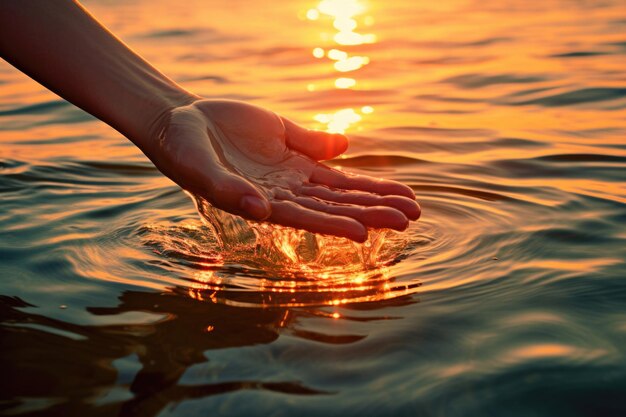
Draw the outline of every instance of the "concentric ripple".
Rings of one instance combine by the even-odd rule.
[[[140,232],[143,241],[159,255],[189,271],[196,270],[192,275],[182,271],[189,283],[189,296],[236,305],[270,305],[277,306],[332,305],[387,299],[415,292],[420,285],[419,280],[396,281],[388,269],[403,256],[408,242],[406,235],[387,230],[372,231],[367,242],[360,244],[341,238],[319,235],[280,226],[252,223],[214,208],[204,200],[197,198],[196,203],[205,225],[195,223],[179,226],[157,226],[143,227]]]
[[[141,226],[138,233],[143,243],[170,266],[167,275],[174,273],[187,282],[187,292],[192,298],[241,306],[282,306],[333,305],[389,299],[415,293],[420,289],[423,277],[435,282],[440,279],[452,286],[454,281],[437,273],[439,264],[458,265],[471,264],[477,252],[491,258],[495,250],[483,240],[488,238],[481,226],[491,223],[494,232],[508,224],[505,217],[499,218],[487,207],[481,207],[485,200],[471,195],[481,196],[480,192],[467,189],[456,189],[442,193],[438,189],[420,195],[420,200],[430,213],[426,219],[415,224],[405,234],[387,230],[372,230],[367,242],[360,244],[341,238],[319,235],[280,226],[250,222],[216,209],[203,199],[192,196],[203,222],[191,221],[173,226],[167,223]],[[407,269],[400,261],[408,257],[414,260]],[[477,249],[473,253],[466,250],[473,247]],[[457,196],[465,196],[465,201],[459,200]]]

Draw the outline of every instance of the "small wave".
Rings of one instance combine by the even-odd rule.
[[[0,166],[1,174],[5,175],[17,169],[23,169],[26,165],[27,167],[28,163],[24,161],[17,160],[11,159],[0,159]]]
[[[443,95],[435,94],[420,94],[413,97],[418,100],[425,100],[438,102],[451,103],[460,103],[464,104],[471,103],[485,103],[486,101],[485,99],[464,97],[452,96]]]
[[[472,137],[485,137],[490,136],[495,132],[488,129],[464,129],[446,128],[427,126],[399,126],[397,127],[392,127],[381,129],[375,132],[386,133],[411,134],[415,135],[417,134],[425,136],[440,137],[461,137],[465,138]]]
[[[566,154],[562,155],[549,155],[526,159],[512,159],[492,161],[487,165],[499,169],[498,176],[506,178],[576,178],[587,179],[596,178],[603,181],[611,180],[620,181],[624,179],[624,168],[625,158],[611,155],[591,154]],[[581,163],[589,163],[581,170]]]
[[[446,65],[454,66],[470,64],[476,64],[486,62],[491,60],[494,58],[491,56],[475,56],[477,55],[469,56],[454,56],[447,55],[440,57],[436,58],[422,59],[417,59],[412,61],[412,63],[418,65],[422,66],[427,65],[439,66]]]
[[[547,107],[557,107],[600,102],[618,100],[626,97],[626,88],[610,88],[596,87],[594,88],[585,88],[547,96],[539,98],[521,101],[505,103],[506,104],[523,106],[524,105],[537,105]]]
[[[618,41],[616,42],[611,42],[607,43],[607,45],[614,46],[623,49],[625,52],[626,50],[626,41]],[[623,20],[622,23],[626,24],[626,19]]]
[[[626,128],[606,126],[608,127],[586,129],[570,130],[558,129],[560,130],[555,130],[556,133],[566,135],[573,137],[592,138],[597,139],[603,139],[609,137],[622,137],[626,136]],[[604,143],[598,143],[597,146],[606,147],[620,147],[620,144]]]
[[[464,195],[487,201],[497,201],[508,200],[511,198],[497,193],[465,188],[445,186],[433,185],[419,185],[412,188],[416,191],[433,191],[458,194]]]
[[[541,87],[528,89],[524,89],[514,92],[510,93],[507,97],[511,98],[512,97],[519,97],[536,95],[542,93],[553,90],[557,88],[556,86],[547,86],[545,87]]]
[[[45,102],[33,104],[2,111],[0,111],[0,117],[7,116],[23,115],[38,114],[48,114],[58,109],[68,108],[68,107],[72,106],[70,103],[64,100],[54,100]]]
[[[547,57],[554,58],[580,58],[600,56],[606,55],[610,55],[612,53],[608,51],[574,51],[570,52],[562,53],[550,55]]]
[[[382,49],[392,47],[398,48],[399,47],[422,48],[442,50],[446,50],[458,48],[468,48],[487,47],[497,44],[508,43],[515,39],[511,37],[495,36],[466,41],[429,40],[427,41],[411,41],[404,39],[392,39],[385,41],[378,42],[377,46]]]
[[[211,81],[217,84],[226,84],[231,82],[228,78],[217,75],[203,75],[201,76],[191,76],[183,78],[182,77],[180,81]]]
[[[0,111],[0,117],[6,117],[7,119],[0,128],[0,130],[26,130],[38,126],[45,126],[55,124],[67,124],[82,123],[96,120],[96,118],[84,111],[63,100],[56,100],[19,107],[12,109]]]
[[[332,160],[331,163],[335,163],[344,167],[365,167],[369,168],[378,167],[386,167],[388,168],[396,166],[419,164],[426,164],[430,162],[423,160],[406,156],[394,155],[361,155],[359,156],[354,156]]]
[[[485,75],[472,73],[455,76],[442,80],[441,82],[455,85],[455,86],[468,89],[472,89],[503,84],[520,84],[542,82],[548,80],[549,78],[545,76],[540,76],[536,75],[532,76],[528,75],[524,76],[523,75],[507,74]]]
[[[149,32],[143,35],[143,37],[150,38],[178,37],[184,37],[193,36],[197,34],[198,30],[192,29],[171,29],[167,30],[158,30]]]
[[[156,41],[161,42],[165,41],[180,42],[181,38],[185,38],[188,43],[201,44],[206,42],[210,42],[214,44],[226,43],[236,41],[241,41],[249,38],[234,34],[226,34],[211,28],[204,27],[186,28],[175,27],[168,29],[162,29],[131,35],[135,38],[145,41]]]
[[[386,158],[391,162],[397,160],[398,165],[419,164],[428,164],[433,162],[417,157],[432,152],[447,152],[453,154],[468,154],[505,148],[512,149],[541,148],[549,146],[544,142],[524,138],[506,137],[485,140],[477,139],[464,140],[461,136],[458,140],[442,140],[436,141],[425,139],[407,138],[401,137],[395,138],[380,131],[373,136],[358,136],[352,135],[356,155],[331,161],[342,166],[348,166],[344,161],[364,157],[359,162],[369,162],[367,158],[372,155],[360,155],[361,152],[366,152],[375,146],[381,147],[384,145],[386,149],[403,149],[403,155],[376,155],[372,162],[375,166]]]
[[[98,142],[102,139],[95,135],[85,135],[67,136],[63,135],[53,138],[47,138],[24,140],[16,140],[9,143],[22,146],[29,145],[40,145],[44,146],[57,145],[61,145],[75,143],[83,144],[90,141]]]
[[[553,162],[596,162],[619,163],[626,163],[626,157],[622,156],[599,154],[558,154],[554,155],[549,155],[536,158],[537,160],[541,160]]]
[[[590,244],[603,245],[610,243],[616,243],[617,241],[609,235],[602,233],[598,233],[596,229],[587,229],[568,227],[553,227],[533,232],[528,236],[528,241],[552,242],[556,244],[564,244],[576,246],[586,246]]]
[[[151,163],[146,161],[138,162],[125,162],[103,161],[76,161],[71,164],[81,172],[99,172],[105,175],[112,175],[125,177],[132,176],[146,176],[159,173],[156,167]]]

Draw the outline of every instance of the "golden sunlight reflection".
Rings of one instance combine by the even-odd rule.
[[[347,49],[352,46],[374,43],[378,40],[374,34],[362,34],[357,31],[359,24],[357,20],[366,10],[365,5],[359,0],[322,0],[317,7],[308,10],[305,15],[308,20],[316,21],[323,17],[332,19],[333,28],[337,31],[332,38],[337,47],[332,47],[326,50],[321,47],[317,47],[312,50],[313,56],[318,59],[326,58],[333,62],[333,68],[336,72],[346,75],[337,77],[334,81],[334,87],[339,90],[347,90],[355,88],[358,83],[356,78],[346,74],[357,71],[370,63],[370,58],[361,54],[352,56]],[[314,120],[326,125],[326,130],[333,133],[344,133],[353,125],[362,120],[362,115],[373,113],[373,107],[364,105],[361,109],[345,108],[337,110],[333,113],[320,113],[314,116]],[[361,20],[366,27],[372,25],[374,20],[371,16],[364,16]],[[307,91],[311,92],[319,90],[317,86],[311,83],[307,85]]]
[[[335,85],[337,88],[344,89],[350,88],[355,86],[356,84],[356,80],[352,78],[344,77],[340,77],[342,78],[338,78],[335,82]]]
[[[334,35],[335,42],[340,45],[359,45],[367,43],[374,43],[377,39],[374,34],[361,34],[355,31],[358,26],[355,16],[362,14],[365,10],[365,6],[358,0],[322,0],[316,8],[310,9],[306,14],[307,18],[311,20],[315,20],[319,19],[321,13],[333,17],[333,26],[339,32]]]
[[[335,69],[340,72],[345,72],[354,71],[369,63],[369,58],[360,56],[354,56],[339,61],[334,64]]]
[[[196,269],[181,288],[185,295],[199,301],[238,306],[299,306],[314,305],[339,306],[351,303],[385,300],[416,293],[421,285],[420,281],[396,279],[388,269],[407,244],[406,235],[387,230],[372,230],[368,241],[362,245],[346,239],[317,235],[299,230],[262,223],[254,223],[216,209],[204,200],[196,196],[194,200],[202,217],[209,229],[200,230],[197,225],[184,223],[174,227],[155,224],[143,231],[141,236],[159,253],[182,260],[186,263],[192,262]]]
[[[515,350],[510,353],[510,357],[516,359],[532,360],[549,358],[560,357],[566,358],[568,357],[579,356],[575,347],[562,344],[552,343],[548,343],[544,344],[538,344],[516,348]]]
[[[347,127],[361,120],[362,116],[357,113],[353,108],[346,108],[337,111],[334,113],[321,113],[316,115],[314,119],[319,122],[327,125],[327,131],[334,133],[344,133]]]
[[[259,279],[253,287],[242,285],[246,280],[233,276],[217,280],[211,271],[207,276],[202,273],[195,276],[198,281],[192,281],[186,293],[190,298],[200,301],[239,306],[285,306],[293,307],[313,305],[339,306],[353,303],[377,301],[399,297],[415,293],[420,286],[420,283],[395,283],[387,268],[383,267],[374,270],[346,272],[342,269],[330,269],[325,272],[312,273],[308,279],[299,278],[295,276],[283,279],[269,278]],[[329,315],[336,320],[342,316],[336,312]],[[232,285],[240,286],[236,291]]]
[[[313,56],[317,58],[323,58],[325,54],[324,50],[321,48],[318,47],[313,49]]]

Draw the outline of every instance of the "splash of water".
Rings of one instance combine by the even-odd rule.
[[[408,242],[408,235],[386,230],[371,231],[367,242],[359,244],[343,238],[319,235],[300,230],[263,223],[250,222],[215,208],[201,197],[190,194],[206,227],[199,227],[195,224],[144,226],[140,232],[143,240],[155,252],[173,261],[168,267],[177,269],[186,284],[176,288],[194,299],[240,306],[284,306],[335,305],[391,299],[417,292],[421,282],[414,280],[398,280],[391,275],[389,266],[400,259]]]
[[[268,271],[280,270],[283,274],[288,273],[298,276],[314,273],[341,274],[375,269],[392,263],[401,251],[406,242],[399,233],[388,230],[371,230],[367,241],[363,245],[344,238],[322,235],[266,223],[251,222],[217,209],[200,196],[192,196],[202,220],[212,229],[225,256],[232,262],[241,262]]]

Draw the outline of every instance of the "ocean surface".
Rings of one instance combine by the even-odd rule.
[[[139,150],[114,130],[51,93],[2,60],[0,70],[0,414],[15,416],[521,416],[626,416],[626,3],[620,0],[469,0],[413,1],[209,1],[85,0],[84,5],[117,35],[184,87],[204,96],[245,100],[271,109],[310,128],[345,132],[352,140],[347,154],[327,163],[349,171],[402,181],[413,188],[423,209],[422,218],[403,233],[376,232],[366,245],[265,227],[256,242],[241,243],[241,231],[204,206],[205,222],[191,198],[155,169]]]

